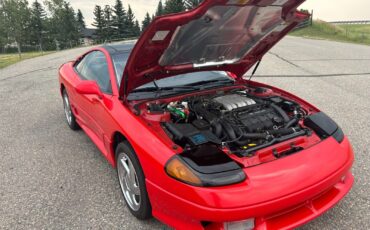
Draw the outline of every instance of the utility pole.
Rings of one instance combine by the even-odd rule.
[[[313,24],[313,18],[314,12],[312,8],[311,13],[310,21],[311,27]]]

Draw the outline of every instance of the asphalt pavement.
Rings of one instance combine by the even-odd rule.
[[[89,48],[81,48],[59,52],[24,61],[0,70],[0,229],[159,229],[163,229],[164,225],[154,219],[146,222],[136,220],[125,207],[115,172],[91,141],[82,131],[74,132],[70,130],[65,122],[61,98],[59,92],[57,74],[59,66],[66,61],[70,61]],[[351,140],[356,156],[356,160],[353,170],[356,181],[352,191],[334,208],[300,229],[370,229],[370,129],[370,46],[366,46],[326,41],[287,37],[265,56],[253,80],[267,83],[287,90],[309,101],[334,118]]]

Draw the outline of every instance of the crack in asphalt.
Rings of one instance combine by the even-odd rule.
[[[10,76],[0,79],[0,82],[15,78],[17,78],[28,74],[37,72],[41,72],[49,70],[57,69],[57,68],[50,66],[49,67],[43,68],[38,69],[19,74]]]
[[[271,52],[269,52],[269,53],[283,61],[289,64],[305,71],[307,70],[304,69],[300,66],[287,59],[286,59],[275,53]]]

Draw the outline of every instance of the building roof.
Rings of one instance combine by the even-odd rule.
[[[82,29],[81,33],[84,38],[96,38],[95,34],[96,30],[97,29],[89,28],[85,28],[83,29]]]

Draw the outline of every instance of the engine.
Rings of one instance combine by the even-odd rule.
[[[171,118],[172,122],[167,122],[163,123],[164,129],[176,143],[182,146],[198,146],[207,143],[211,143],[227,147],[234,152],[238,152],[242,155],[247,155],[257,150],[288,139],[307,134],[307,132],[299,125],[299,121],[306,115],[305,111],[296,103],[277,96],[266,98],[258,97],[251,95],[244,91],[237,91],[225,94],[186,98],[185,100],[170,103],[164,107],[171,113]]]
[[[229,111],[231,111],[238,108],[242,108],[247,106],[256,104],[256,102],[254,100],[247,97],[244,97],[240,95],[236,94],[232,94],[228,95],[217,97],[213,99],[213,102],[218,103],[223,106],[223,109]]]

